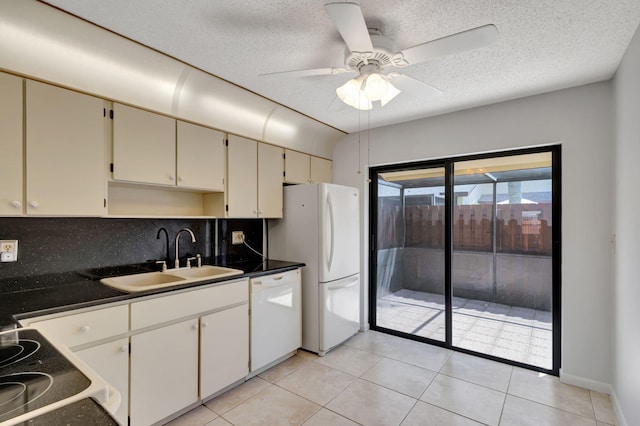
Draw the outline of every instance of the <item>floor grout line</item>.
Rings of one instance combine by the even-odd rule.
[[[332,366],[321,363],[316,363],[322,366],[351,376],[354,380],[335,394],[324,404],[319,404],[291,390],[284,388],[278,384],[279,381],[301,370],[311,362],[315,362],[317,358],[311,359],[303,363],[293,365],[297,366],[272,382],[257,376],[261,380],[267,383],[266,387],[258,392],[253,393],[234,406],[223,414],[219,414],[208,407],[207,408],[221,419],[232,424],[225,415],[271,387],[275,387],[305,400],[317,406],[317,410],[306,418],[301,424],[308,422],[324,409],[335,415],[355,423],[360,424],[355,420],[339,412],[329,409],[329,405],[360,380],[414,400],[407,412],[403,414],[399,423],[405,421],[418,406],[420,402],[455,415],[480,423],[480,421],[452,409],[447,408],[422,400],[422,396],[427,392],[439,375],[445,376],[481,387],[502,394],[502,401],[498,418],[498,424],[502,422],[507,405],[507,398],[517,398],[539,406],[543,406],[569,415],[595,421],[599,421],[596,416],[593,393],[587,389],[589,402],[593,416],[593,418],[546,403],[513,394],[516,367],[511,366],[508,375],[508,383],[504,392],[442,371],[456,353],[448,349],[397,337],[374,331],[369,331],[375,337],[370,340],[345,342],[344,346],[371,354],[379,358],[375,362],[367,367],[361,375],[354,376]],[[434,373],[429,380],[425,383],[425,387],[421,394],[417,397],[405,393],[363,377],[372,369],[379,365],[383,359],[390,360]],[[402,344],[407,343],[429,346],[429,351],[446,351],[447,355],[445,360],[437,371],[400,360],[388,356],[398,349]],[[375,352],[378,346],[395,345],[387,355],[381,355]],[[495,362],[479,357],[481,361]],[[358,336],[366,336],[366,333],[359,333]],[[282,363],[272,367],[277,369]],[[465,354],[472,357],[473,355]]]

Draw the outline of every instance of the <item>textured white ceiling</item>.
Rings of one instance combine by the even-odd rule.
[[[180,0],[45,0],[50,4],[192,65],[346,132],[386,125],[582,84],[609,79],[613,75],[640,21],[640,0],[396,0],[364,0],[360,2],[367,25],[379,29],[401,49],[486,24],[494,24],[499,32],[498,42],[490,47],[440,58],[403,68],[401,72],[442,90],[443,94],[423,99],[404,92],[382,109],[378,104],[372,111],[360,113],[336,100],[335,89],[352,76],[347,74],[309,77],[273,76],[259,77],[261,73],[344,65],[344,44],[325,11],[323,0]]]

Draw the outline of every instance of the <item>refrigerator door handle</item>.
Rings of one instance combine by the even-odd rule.
[[[330,239],[331,237],[330,246],[330,252],[328,262],[328,271],[330,272],[332,267],[334,252],[334,243],[335,239],[334,230],[334,212],[333,205],[330,192],[327,196],[327,201],[329,210],[330,232]]]
[[[358,283],[359,281],[359,277],[354,277],[351,281],[341,284],[327,287],[327,290],[332,291],[344,289],[352,287]]]

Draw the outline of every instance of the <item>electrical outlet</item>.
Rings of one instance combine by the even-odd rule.
[[[18,240],[0,240],[0,262],[12,262],[17,261],[18,251]]]
[[[244,241],[244,232],[242,231],[232,231],[232,243],[233,245],[242,244]]]

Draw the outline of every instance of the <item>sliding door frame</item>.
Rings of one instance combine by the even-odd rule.
[[[528,369],[558,376],[561,366],[561,248],[561,189],[561,145],[550,145],[538,147],[470,155],[407,163],[375,166],[369,168],[369,298],[369,319],[370,329],[434,345]],[[540,153],[551,152],[552,160],[552,330],[552,369],[547,369],[458,347],[452,345],[453,335],[453,286],[452,279],[454,188],[454,164],[458,162],[519,155]],[[427,168],[445,168],[445,281],[444,286],[445,308],[445,341],[435,340],[420,336],[377,326],[376,322],[377,302],[377,267],[378,185],[378,174],[388,172],[422,169]],[[492,225],[496,227],[496,217]]]

